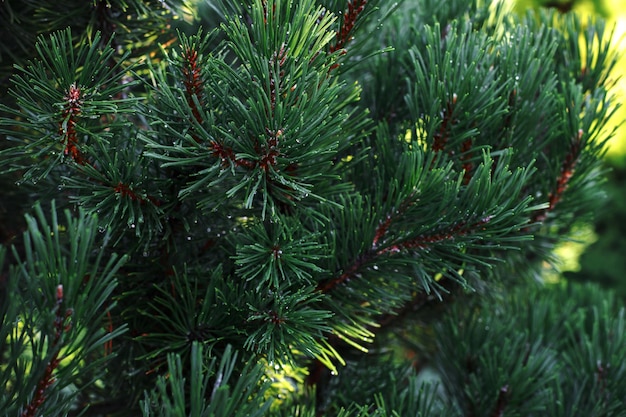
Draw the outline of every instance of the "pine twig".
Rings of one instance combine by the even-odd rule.
[[[509,386],[505,385],[500,388],[495,408],[490,417],[501,417],[504,415],[504,411],[508,402]]]
[[[562,198],[569,185],[570,181],[574,174],[577,165],[582,143],[583,131],[579,130],[576,138],[571,144],[570,149],[562,163],[560,174],[556,181],[554,189],[550,192],[548,200],[548,207],[542,210],[537,212],[533,219],[533,222],[542,222],[546,220],[548,213],[553,211]]]
[[[73,83],[69,88],[65,97],[66,105],[62,113],[62,118],[59,124],[59,133],[62,137],[65,145],[64,154],[66,157],[70,157],[77,163],[81,165],[85,163],[83,156],[78,147],[77,131],[76,130],[77,120],[81,114],[81,108],[83,104],[81,89]]]
[[[366,0],[348,0],[348,9],[344,12],[342,24],[340,30],[337,31],[337,40],[335,44],[330,46],[330,53],[343,49],[348,42],[352,39],[352,32],[359,16],[363,11],[367,2]]]
[[[51,344],[51,348],[56,350],[47,365],[43,375],[36,387],[35,394],[20,416],[23,417],[35,417],[39,409],[46,399],[46,391],[56,380],[53,374],[60,364],[59,353],[60,346],[59,345],[63,334],[70,330],[71,324],[66,324],[66,322],[71,316],[73,312],[72,309],[67,309],[63,312],[61,308],[64,300],[63,295],[63,286],[58,284],[56,292],[56,316],[54,324],[55,333]]]

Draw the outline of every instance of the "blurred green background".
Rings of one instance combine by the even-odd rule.
[[[559,268],[565,278],[574,281],[594,281],[616,290],[622,298],[626,300],[626,129],[622,126],[626,116],[626,105],[621,105],[607,129],[607,134],[614,130],[614,134],[610,141],[605,159],[608,181],[605,185],[607,196],[604,206],[596,215],[595,223],[590,225],[581,225],[574,237],[575,241],[565,244],[559,249],[560,261]],[[585,19],[599,17],[607,20],[609,29],[614,28],[612,41],[619,58],[612,78],[616,81],[614,92],[616,101],[626,104],[626,17],[626,0],[510,0],[515,2],[514,7],[518,13],[523,13],[527,8],[552,7],[562,12],[572,12],[580,14]]]

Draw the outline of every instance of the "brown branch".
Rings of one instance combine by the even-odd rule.
[[[202,74],[201,69],[198,63],[198,51],[188,48],[183,51],[182,56],[183,62],[182,71],[184,78],[183,83],[185,87],[186,100],[192,112],[193,117],[199,124],[203,121],[196,103],[196,100],[201,107],[203,104],[202,89]]]
[[[361,14],[364,9],[367,2],[366,0],[348,0],[348,8],[343,15],[343,20],[340,29],[336,33],[336,40],[335,44],[331,45],[329,49],[332,54],[337,51],[341,51],[341,55],[345,55],[347,52],[344,48],[347,43],[353,39],[352,32],[360,14]],[[338,68],[340,64],[336,63],[329,68],[331,70]]]
[[[606,384],[605,377],[606,372],[603,366],[602,365],[601,361],[598,361],[597,366],[596,378],[598,383],[600,383],[601,387],[601,390],[605,388]]]
[[[340,275],[325,282],[320,282],[317,287],[317,290],[323,293],[328,293],[341,284],[350,280],[364,265],[380,256],[388,254],[394,254],[409,250],[423,250],[428,248],[435,244],[455,239],[456,238],[467,235],[476,230],[483,229],[485,224],[491,221],[492,216],[485,216],[475,223],[469,224],[465,222],[461,222],[453,226],[448,230],[438,233],[427,235],[421,235],[415,238],[386,247],[377,250],[377,244],[379,240],[383,239],[392,220],[388,215],[386,221],[380,224],[376,232],[370,249],[366,252],[358,256],[354,262],[348,267],[343,270],[344,272]]]
[[[258,164],[267,174],[270,168],[277,165],[277,159],[281,154],[278,148],[279,144],[279,140],[282,136],[284,132],[282,129],[275,131],[266,128],[266,132],[269,137],[265,145],[258,146],[258,141],[257,144],[256,150],[259,155],[261,155],[261,159]]]
[[[452,118],[457,101],[457,94],[453,93],[451,100],[446,103],[445,109],[442,110],[441,113],[442,120],[438,130],[433,136],[433,142],[432,147],[433,151],[437,152],[442,151],[446,148],[447,143],[449,139],[449,133],[450,127],[456,123],[457,121]]]
[[[495,408],[490,417],[501,417],[504,415],[504,411],[508,402],[509,386],[505,385],[500,388]]]
[[[382,239],[383,239],[388,229],[391,225],[393,218],[391,215],[387,215],[387,216],[386,220],[379,225],[376,230],[374,238],[372,244],[372,248],[376,248],[378,246],[378,242]]]
[[[461,222],[454,226],[448,231],[431,235],[424,235],[390,246],[378,250],[379,242],[384,240],[389,228],[395,219],[403,215],[413,203],[413,193],[402,202],[399,208],[392,213],[387,215],[384,221],[380,223],[375,232],[370,249],[366,252],[358,256],[352,264],[343,270],[340,275],[325,282],[320,282],[317,287],[317,290],[323,293],[328,293],[341,284],[350,280],[360,270],[362,266],[380,256],[387,254],[393,254],[408,250],[423,250],[437,243],[453,239],[460,236],[464,236],[477,229],[483,228],[485,224],[491,220],[492,216],[485,216],[476,223],[469,225],[465,222]],[[453,97],[453,104],[456,103],[456,94]]]
[[[377,228],[370,248],[366,253],[360,255],[351,266],[345,269],[341,275],[324,283],[319,283],[317,289],[325,294],[337,286],[353,277],[364,264],[376,258],[381,252],[377,250],[380,241],[384,240],[389,228],[397,216],[402,216],[412,203],[411,197],[414,195],[412,194],[405,199],[397,210],[395,210],[393,214],[387,214],[385,221],[381,222]]]
[[[112,316],[109,309],[106,313],[107,319],[107,323],[106,330],[109,334],[114,332],[114,327],[112,319]],[[109,341],[105,342],[104,347],[104,355],[105,357],[111,355],[113,352],[113,341],[111,338]]]
[[[119,183],[113,187],[114,192],[119,194],[123,197],[127,197],[134,201],[138,201],[143,204],[149,201],[155,205],[158,206],[162,203],[155,198],[150,196],[145,197],[145,198],[136,193],[130,186],[121,182],[117,182]]]
[[[379,241],[383,240],[389,228],[394,221],[399,217],[404,215],[409,208],[409,207],[413,205],[415,193],[411,192],[401,203],[398,209],[394,210],[386,215],[385,221],[381,222],[377,228],[375,234],[372,244],[371,249],[375,251],[377,249]]]
[[[209,147],[212,151],[212,155],[220,159],[223,165],[227,166],[230,160],[236,166],[245,167],[243,168],[253,169],[256,165],[254,162],[243,158],[237,158],[233,149],[225,146],[221,143],[216,140],[211,140]]]
[[[580,129],[575,140],[573,140],[569,150],[562,164],[560,172],[555,184],[554,188],[550,193],[548,199],[548,207],[536,213],[533,218],[533,222],[542,222],[546,220],[548,213],[553,211],[562,198],[568,187],[571,179],[574,174],[578,160],[580,154],[583,134],[582,128]]]
[[[358,271],[363,265],[372,260],[375,259],[375,252],[369,252],[360,256],[356,259],[352,265],[345,269],[343,273],[337,277],[331,279],[325,282],[318,283],[317,290],[323,293],[327,293],[331,291],[338,286],[343,283],[350,280]]]
[[[20,417],[35,417],[39,409],[46,399],[46,391],[56,380],[53,374],[60,364],[59,353],[60,348],[59,345],[63,334],[69,331],[71,324],[65,324],[73,313],[72,309],[67,309],[63,312],[61,308],[64,300],[63,295],[63,286],[58,284],[56,292],[56,315],[54,324],[55,334],[50,346],[55,350],[47,365],[43,375],[36,386],[34,395],[30,402],[25,408]]]
[[[352,31],[359,16],[362,12],[367,2],[366,0],[357,0],[351,1],[348,1],[348,9],[344,12],[342,24],[340,28],[336,33],[337,40],[335,44],[330,46],[330,53],[343,49],[348,42],[352,39]]]
[[[422,235],[398,244],[382,249],[377,252],[378,255],[389,253],[397,253],[406,250],[425,249],[433,245],[433,244],[455,239],[455,238],[467,235],[473,231],[478,229],[482,229],[492,218],[491,216],[487,216],[472,224],[468,224],[465,222],[461,222],[453,226],[448,230],[438,233],[427,235]]]
[[[200,124],[204,122],[199,107],[203,106],[204,102],[202,69],[198,51],[191,47],[186,47],[182,53],[181,71],[183,76],[183,84],[185,88],[185,99],[191,111],[192,117],[190,121],[192,126],[191,133],[192,138],[198,143],[202,141],[199,135],[194,131],[193,126],[194,122]],[[254,162],[241,158],[236,158],[235,153],[231,148],[225,146],[217,140],[210,140],[209,147],[213,156],[221,160],[223,165],[227,165],[231,161],[237,166],[241,166],[250,169],[255,167]]]
[[[77,120],[81,114],[81,106],[83,105],[81,89],[73,83],[69,88],[67,93],[64,98],[66,102],[62,113],[62,117],[59,123],[59,133],[65,146],[64,153],[65,157],[70,157],[79,164],[84,164],[84,159],[78,147],[77,131],[76,130]]]

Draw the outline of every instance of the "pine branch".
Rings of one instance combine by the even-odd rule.
[[[505,384],[499,391],[497,399],[495,408],[490,417],[503,417],[507,403],[507,395],[509,390],[509,386]]]
[[[168,19],[187,3],[150,0],[50,4],[25,24],[42,33],[73,20],[72,28],[40,37],[34,48],[40,57],[19,63],[12,78],[11,103],[1,106],[0,134],[9,139],[0,152],[0,171],[18,180],[22,206],[34,199],[71,209],[62,218],[51,204],[49,217],[39,204],[27,219],[23,248],[15,247],[11,267],[0,269],[0,293],[11,305],[2,305],[0,384],[6,385],[0,408],[26,416],[80,413],[92,402],[104,413],[159,415],[332,415],[346,416],[551,414],[556,417],[617,411],[622,400],[623,314],[610,307],[595,310],[575,305],[572,299],[598,306],[601,296],[591,289],[544,298],[526,287],[525,276],[544,261],[574,223],[597,204],[606,121],[615,113],[608,70],[615,64],[601,24],[583,25],[574,18],[553,13],[524,17],[508,14],[505,6],[464,0],[393,5],[371,1],[258,0],[210,2],[188,16],[205,16],[210,33]],[[400,339],[416,355],[409,359],[387,342]],[[112,407],[108,397],[129,405],[128,410]],[[15,227],[0,227],[15,242]]]
[[[114,256],[105,261],[102,252],[94,254],[94,246],[98,243],[97,220],[80,212],[77,218],[72,218],[66,211],[64,220],[59,222],[53,202],[51,220],[47,219],[40,205],[35,207],[36,217],[27,216],[28,231],[25,236],[24,261],[19,258],[18,251],[14,249],[15,260],[9,272],[8,285],[13,291],[12,307],[2,319],[8,333],[0,345],[7,360],[0,373],[0,380],[6,383],[6,399],[0,403],[7,412],[20,410],[21,416],[60,415],[70,409],[73,394],[59,395],[68,386],[83,387],[93,383],[103,370],[103,366],[111,356],[102,356],[102,351],[111,340],[124,332],[125,325],[113,330],[105,330],[105,316],[113,304],[106,305],[116,285],[115,275],[125,261]],[[33,355],[28,370],[25,366],[24,355]],[[21,318],[21,326],[13,316]]]
[[[342,50],[342,54],[345,53],[344,48],[348,42],[352,39],[352,33],[359,16],[365,8],[367,1],[365,0],[348,0],[347,5],[347,10],[343,13],[343,17],[340,28],[336,33],[336,40],[334,44],[330,46],[330,53],[337,51]]]
[[[65,99],[67,103],[65,108],[62,113],[62,122],[59,123],[59,129],[65,148],[63,152],[66,157],[70,157],[78,164],[84,164],[83,156],[82,155],[78,148],[78,142],[76,129],[77,119],[80,117],[82,102],[80,89],[73,83],[70,87]]]
[[[117,115],[130,112],[135,99],[109,100],[130,86],[119,83],[125,74],[119,70],[121,62],[109,67],[109,61],[115,52],[109,45],[101,50],[97,46],[100,36],[96,35],[94,44],[82,47],[76,54],[73,50],[72,37],[70,30],[54,34],[49,42],[40,37],[37,47],[42,59],[33,61],[28,66],[21,69],[22,74],[14,76],[15,86],[11,93],[16,97],[19,110],[2,108],[18,120],[4,119],[0,125],[1,132],[25,145],[23,151],[16,153],[14,148],[3,150],[4,159],[2,169],[25,169],[24,179],[38,181],[60,166],[67,157],[82,165],[88,162],[84,147],[89,145],[79,143],[79,137],[106,140],[110,135],[109,130],[124,127]],[[37,160],[40,164],[23,166],[16,165],[32,159]],[[57,60],[58,55],[71,57],[66,61]],[[32,90],[35,85],[38,92]]]
[[[61,336],[71,328],[71,317],[73,312],[70,308],[63,312],[61,308],[63,301],[63,286],[59,284],[56,291],[56,299],[54,329],[55,333],[51,339],[51,347],[54,352],[47,365],[44,372],[35,389],[35,394],[20,416],[25,417],[33,417],[38,415],[39,409],[46,400],[47,391],[56,380],[53,374],[59,365],[61,360],[59,357],[59,352],[61,348]]]
[[[560,174],[556,181],[555,187],[550,193],[548,197],[548,207],[536,213],[533,217],[533,223],[539,223],[545,221],[549,212],[553,211],[562,198],[569,185],[570,180],[574,174],[579,154],[580,154],[583,131],[579,129],[578,136],[572,142],[570,149],[562,163]]]

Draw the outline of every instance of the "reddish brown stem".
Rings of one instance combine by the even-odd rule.
[[[104,343],[104,355],[105,357],[113,353],[113,343],[112,339]],[[107,314],[107,329],[108,333],[112,333],[114,329],[112,318],[110,311],[107,311],[106,316]]]
[[[552,212],[561,200],[569,185],[571,179],[574,174],[580,153],[583,133],[580,129],[576,138],[572,143],[568,152],[562,164],[559,176],[556,180],[555,186],[548,196],[548,207],[545,209],[538,212],[533,218],[533,222],[543,222],[547,217],[549,212]]]
[[[598,360],[597,364],[596,379],[599,386],[600,395],[603,397],[603,401],[606,405],[606,401],[607,379],[607,369],[602,366],[602,362]]]
[[[388,215],[385,221],[380,224],[377,229],[373,240],[372,247],[375,248],[378,246],[378,242],[384,237],[394,218],[390,215]]]
[[[62,119],[59,123],[59,133],[62,137],[63,143],[65,144],[64,155],[71,158],[77,163],[81,165],[87,164],[95,168],[95,167],[87,162],[84,157],[78,146],[78,137],[77,128],[78,119],[81,115],[83,102],[81,89],[74,84],[71,84],[65,97],[66,105],[62,113]],[[119,182],[114,188],[115,192],[143,203],[146,200],[137,195],[129,186]],[[159,201],[151,197],[146,198],[159,206]]]
[[[382,255],[388,253],[394,253],[401,252],[405,250],[426,249],[434,244],[454,239],[458,237],[465,236],[474,230],[480,229],[491,220],[491,216],[486,216],[477,222],[469,225],[465,222],[461,222],[453,226],[448,230],[441,233],[437,233],[430,235],[423,235],[413,239],[382,249],[376,253],[378,255]]]
[[[481,229],[491,220],[492,216],[486,216],[475,223],[469,224],[465,222],[461,222],[453,226],[448,230],[430,235],[424,235],[390,246],[376,250],[376,243],[383,238],[392,220],[388,217],[378,228],[372,244],[372,249],[358,257],[353,264],[346,268],[342,274],[325,282],[320,283],[317,288],[321,292],[325,293],[329,292],[341,284],[349,280],[367,263],[372,261],[378,257],[388,254],[394,254],[409,250],[421,250],[426,249],[434,244],[450,240],[467,235],[473,231]]]
[[[50,386],[55,382],[54,373],[60,364],[59,353],[60,348],[59,346],[63,333],[70,331],[71,325],[66,323],[72,314],[72,309],[62,310],[63,299],[63,285],[58,285],[56,293],[56,315],[54,325],[55,333],[50,345],[55,351],[48,363],[42,377],[36,386],[34,395],[30,402],[25,408],[20,417],[35,417],[39,409],[46,399],[46,393]]]
[[[253,169],[256,165],[256,163],[250,160],[242,158],[237,158],[234,151],[231,148],[227,147],[215,140],[210,141],[210,148],[212,151],[212,155],[220,159],[223,165],[228,165],[228,162],[231,161],[237,166],[243,167],[249,169]]]
[[[432,149],[436,152],[443,151],[445,148],[449,139],[449,132],[450,128],[456,121],[452,117],[457,100],[457,95],[455,92],[452,96],[451,100],[446,103],[446,107],[441,113],[442,117],[442,121],[438,131],[433,135],[433,139]]]
[[[490,417],[501,417],[504,415],[504,411],[508,402],[509,385],[506,385],[500,388],[495,408],[493,412]]]
[[[352,31],[359,16],[362,12],[367,2],[366,0],[356,0],[352,1],[348,1],[348,8],[344,13],[341,28],[336,33],[336,43],[330,47],[330,53],[343,49],[348,42],[352,39]]]
[[[201,107],[203,103],[202,92],[202,78],[201,69],[198,60],[198,51],[188,48],[182,53],[183,63],[182,71],[184,78],[183,83],[184,83],[187,102],[192,112],[193,118],[199,123],[203,122],[196,101]]]
[[[62,118],[59,124],[59,133],[65,146],[64,155],[71,158],[76,162],[80,164],[84,164],[84,159],[78,147],[78,141],[76,127],[77,121],[81,114],[81,107],[83,103],[81,89],[72,83],[65,98],[66,103],[62,113]]]
[[[341,55],[346,54],[345,46],[352,38],[352,32],[359,16],[362,12],[367,2],[366,0],[356,0],[354,1],[348,1],[348,8],[343,15],[343,20],[340,28],[336,33],[336,40],[335,44],[331,45],[329,49],[331,53],[338,51],[341,51]],[[337,62],[330,67],[330,72],[340,66]]]
[[[327,293],[329,292],[341,284],[347,281],[353,277],[363,265],[375,258],[375,254],[368,252],[370,253],[361,256],[339,276],[331,279],[328,281],[318,284],[317,290],[323,293]]]
[[[113,187],[114,191],[124,197],[127,197],[135,201],[139,201],[142,205],[148,201],[159,207],[160,203],[156,198],[148,196],[149,197],[144,198],[139,195],[131,189],[129,185],[120,182],[115,186]]]

